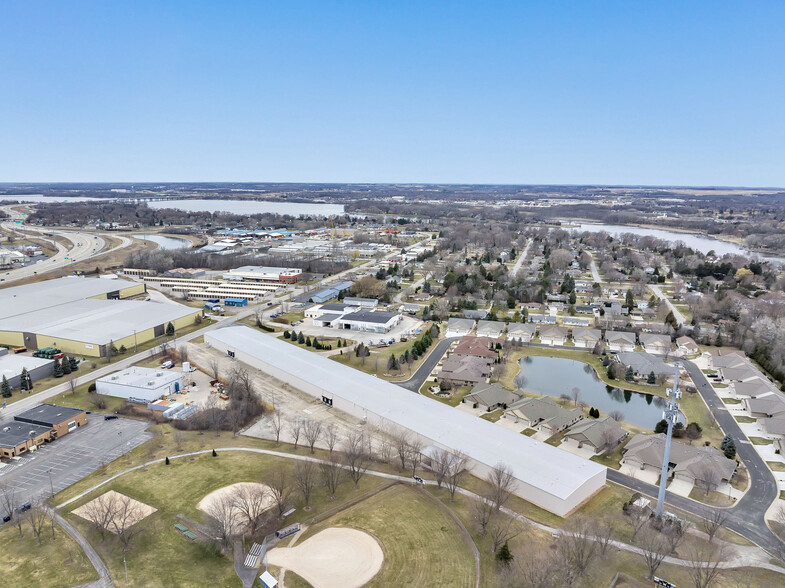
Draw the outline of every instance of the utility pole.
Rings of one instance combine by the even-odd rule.
[[[672,437],[673,426],[677,422],[680,415],[678,401],[681,397],[681,392],[679,388],[679,375],[680,363],[675,364],[676,369],[673,388],[665,391],[669,399],[666,407],[663,413],[663,417],[667,422],[668,426],[667,430],[660,481],[656,511],[656,517],[660,519],[664,510],[665,497],[669,465],[669,459]]]
[[[123,560],[125,571],[125,581],[127,585],[128,583],[128,575],[127,568],[126,557],[124,554],[123,559]]]

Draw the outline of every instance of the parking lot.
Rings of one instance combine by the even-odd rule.
[[[43,446],[37,451],[25,454],[17,460],[3,460],[0,464],[0,482],[6,483],[15,488],[20,499],[29,500],[40,494],[49,495],[52,490],[56,493],[85,477],[99,468],[137,447],[153,436],[145,431],[150,423],[122,418],[106,421],[102,415],[88,415],[88,425]]]

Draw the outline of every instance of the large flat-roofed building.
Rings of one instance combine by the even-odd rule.
[[[12,458],[32,450],[36,449],[53,438],[53,431],[50,427],[16,421],[0,422],[0,457]]]
[[[38,406],[19,414],[14,417],[15,421],[48,427],[54,432],[53,437],[58,438],[78,428],[87,424],[86,412],[78,408],[65,407],[51,404],[42,404]]]
[[[302,276],[302,269],[298,268],[271,267],[261,266],[243,266],[238,268],[230,270],[224,277],[229,280],[238,280],[262,282],[291,284],[297,282]]]
[[[606,467],[535,440],[498,425],[405,390],[393,384],[322,357],[246,327],[228,327],[205,333],[205,341],[215,349],[285,382],[341,411],[361,419],[382,430],[391,431],[402,428],[416,435],[427,445],[435,445],[446,450],[463,451],[469,458],[469,470],[480,476],[487,476],[496,464],[502,462],[511,468],[516,480],[514,492],[519,496],[559,516],[569,514],[603,487],[606,479]]]
[[[385,333],[391,330],[400,320],[400,315],[396,313],[379,312],[362,310],[343,315],[338,320],[340,328],[361,331],[379,333]]]
[[[149,368],[138,366],[131,367],[103,377],[96,380],[96,393],[122,398],[132,401],[148,403],[178,391],[182,388],[184,381],[184,373],[172,370]]]
[[[6,349],[0,349],[0,381],[4,375],[12,388],[20,387],[22,370],[26,370],[31,382],[53,375],[54,369],[54,361],[52,360],[11,353]]]
[[[164,334],[169,322],[177,329],[191,325],[202,315],[201,310],[176,304],[163,304],[155,302],[122,300],[145,292],[145,285],[119,280],[66,277],[48,281],[0,290],[0,343],[12,346],[24,346],[29,349],[55,347],[70,355],[103,357],[110,346],[132,348]]]

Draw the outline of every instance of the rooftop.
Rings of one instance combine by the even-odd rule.
[[[207,333],[205,339],[220,341],[270,365],[275,365],[289,374],[289,382],[296,387],[300,383],[308,384],[352,403],[448,448],[464,451],[471,459],[491,467],[502,461],[511,468],[517,479],[561,499],[566,499],[596,476],[604,476],[605,467],[443,404],[410,392],[396,385],[257,332],[247,327],[227,327]]]
[[[18,421],[29,420],[38,422],[42,422],[53,425],[74,417],[85,412],[83,409],[78,408],[66,407],[50,404],[43,404],[23,412],[13,417]]]
[[[122,385],[150,390],[154,390],[180,380],[183,376],[183,372],[172,370],[160,369],[137,366],[132,366],[124,370],[100,378],[96,381]]]
[[[385,324],[399,315],[395,313],[366,311],[358,311],[347,314],[342,317],[342,321],[354,321]]]
[[[53,362],[53,360],[39,358],[17,354],[10,353],[0,356],[0,379],[4,376],[8,379],[19,376],[23,368],[29,371]]]
[[[27,423],[23,423],[17,421],[3,422],[0,428],[0,447],[14,448],[32,437],[37,437],[41,435],[49,433],[52,431],[51,427],[44,426]]]

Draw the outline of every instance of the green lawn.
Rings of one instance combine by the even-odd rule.
[[[702,435],[699,441],[709,441],[717,448],[724,435],[699,393],[695,393],[685,392],[680,402],[680,408],[686,417],[688,422],[697,422],[702,428]]]
[[[726,404],[732,405],[736,405],[741,404],[742,401],[740,399],[732,398],[723,398],[722,401]]]
[[[781,472],[785,472],[785,464],[784,464],[780,462],[766,462],[768,466],[772,471]]]
[[[463,586],[469,588],[475,585],[474,561],[469,547],[463,539],[455,522],[424,493],[403,485],[396,485],[352,507],[309,528],[299,542],[329,527],[350,527],[366,531],[378,539],[384,552],[385,560],[381,570],[366,586],[370,587],[405,586]]]
[[[774,444],[772,440],[760,437],[749,437],[749,440],[755,445],[769,445]]]
[[[756,418],[744,416],[734,416],[735,420],[739,423],[750,424],[757,422]]]
[[[86,583],[98,579],[98,575],[77,543],[57,525],[53,539],[49,520],[42,534],[42,544],[38,545],[29,524],[25,521],[23,525],[24,536],[20,539],[18,529],[14,523],[1,525],[0,530],[0,574],[3,586],[39,587],[43,588],[72,586]]]
[[[487,412],[481,415],[481,419],[487,420],[491,422],[497,422],[502,416],[504,411],[500,409],[489,413]]]
[[[63,514],[83,532],[102,557],[115,578],[124,577],[121,548],[112,538],[102,541],[99,535],[82,519],[70,513],[74,508],[111,489],[115,490],[159,509],[142,523],[144,529],[135,539],[128,554],[130,586],[180,586],[191,585],[236,586],[238,581],[230,559],[214,551],[200,541],[189,541],[173,528],[179,513],[198,521],[204,518],[195,505],[209,492],[236,482],[247,481],[264,481],[277,471],[283,471],[291,480],[294,469],[294,461],[255,454],[238,453],[221,453],[216,459],[207,454],[193,458],[173,460],[170,465],[159,464],[124,475],[64,509]],[[365,475],[356,489],[347,479],[338,489],[335,501],[331,501],[324,490],[319,489],[312,498],[310,517],[344,503],[359,495],[382,485],[385,480]],[[162,560],[188,562],[188,565],[162,567],[156,563]],[[295,503],[299,509],[303,506],[295,496]],[[57,503],[63,501],[58,494]],[[92,483],[97,482],[93,474]]]

